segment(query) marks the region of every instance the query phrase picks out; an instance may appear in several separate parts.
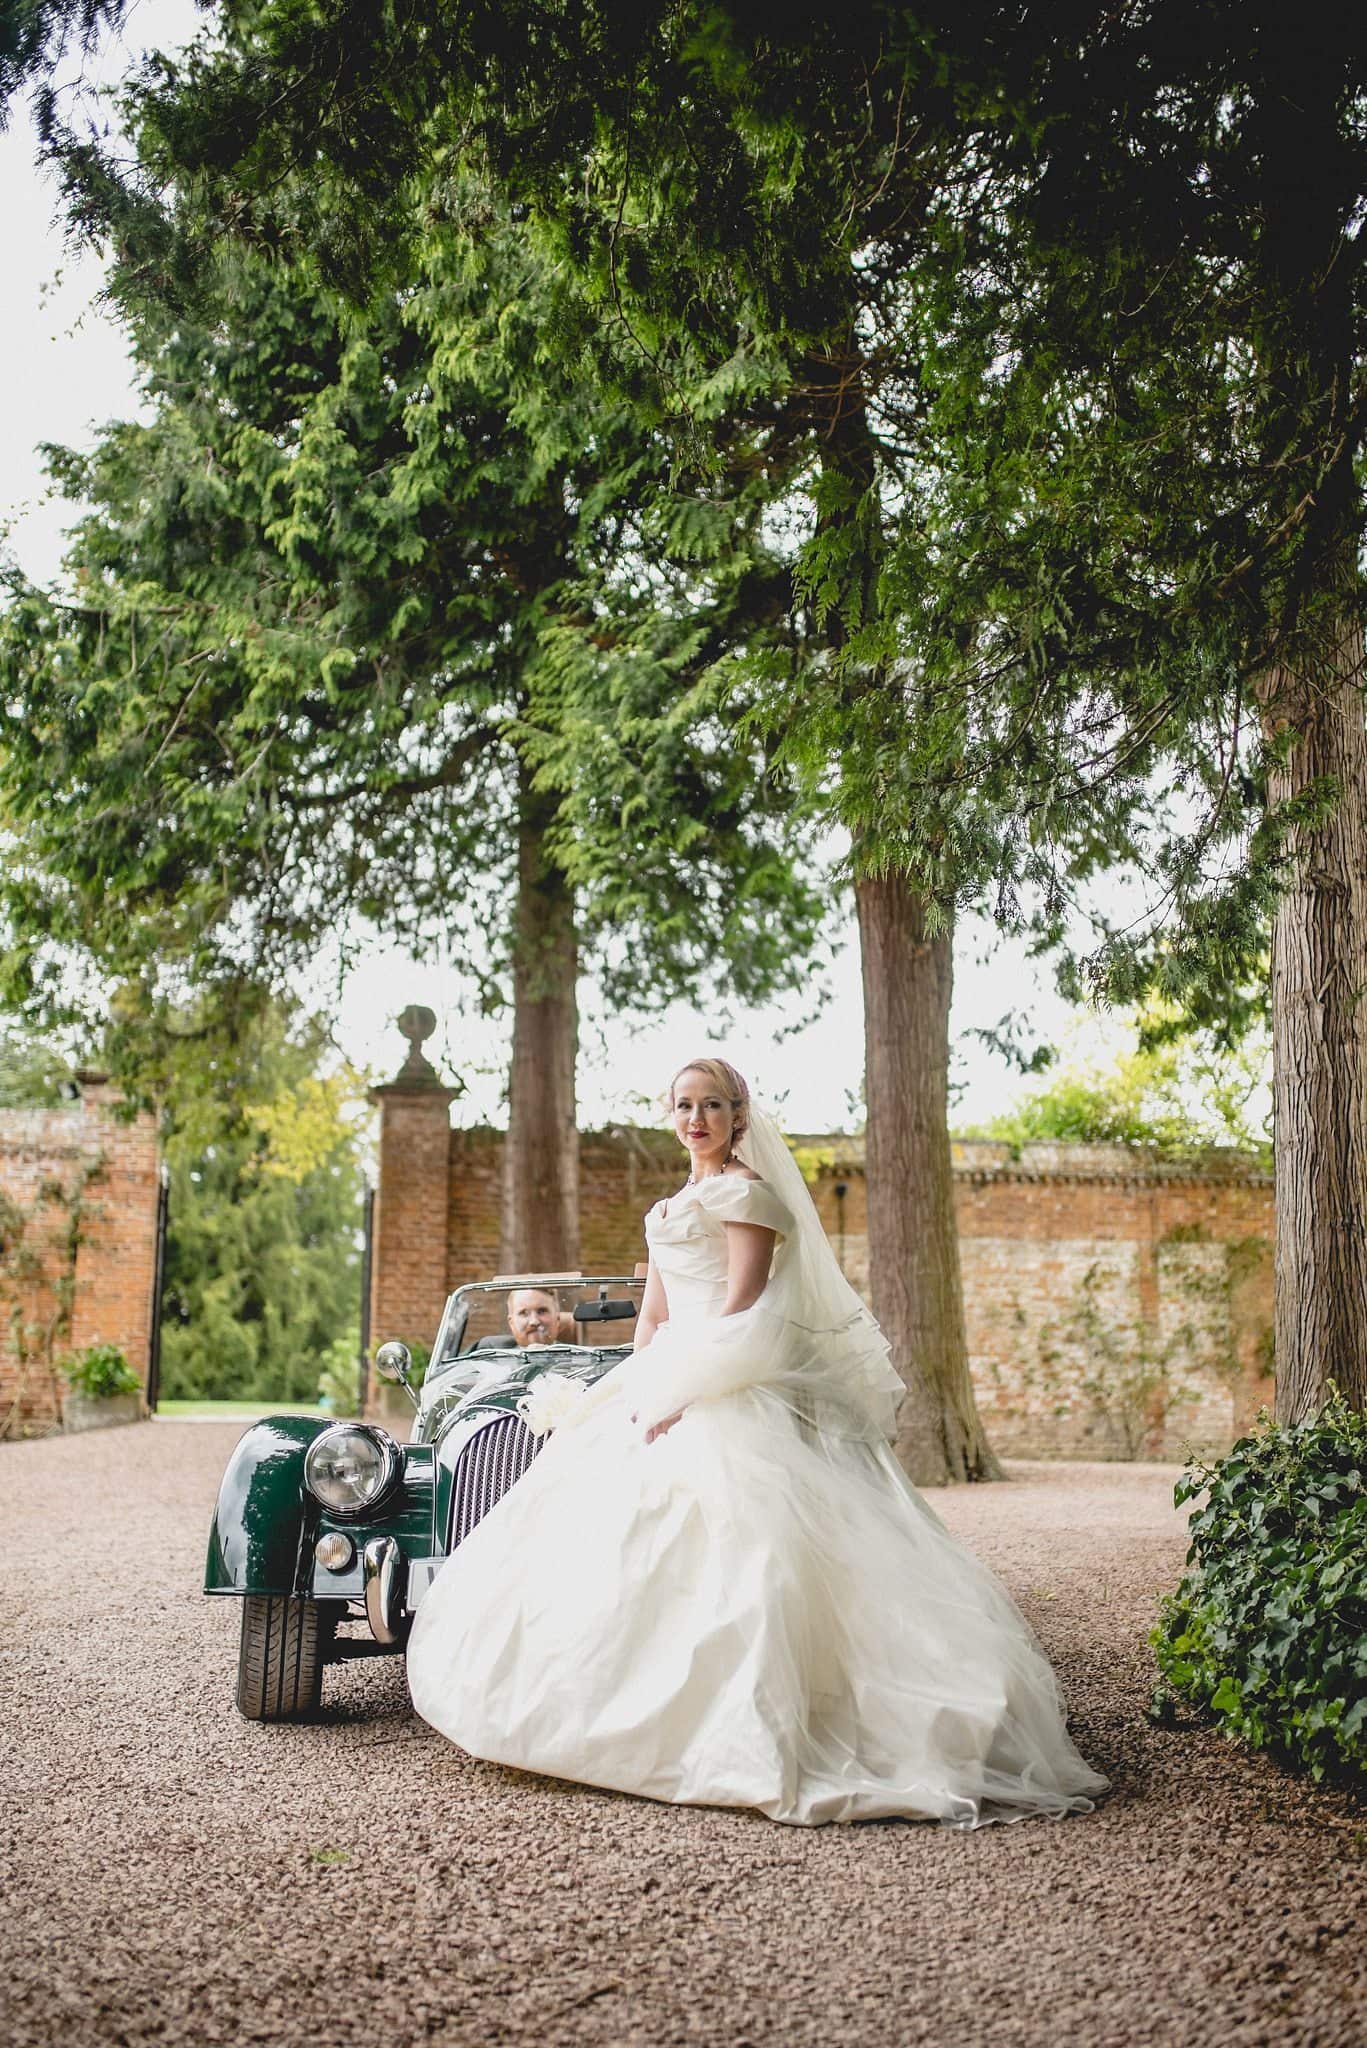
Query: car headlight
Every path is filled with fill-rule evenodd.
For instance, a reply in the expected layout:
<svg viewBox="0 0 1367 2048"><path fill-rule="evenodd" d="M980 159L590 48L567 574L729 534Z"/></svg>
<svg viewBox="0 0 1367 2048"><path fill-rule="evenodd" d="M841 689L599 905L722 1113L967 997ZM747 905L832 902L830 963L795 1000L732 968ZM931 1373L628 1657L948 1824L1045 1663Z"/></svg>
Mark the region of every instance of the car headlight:
<svg viewBox="0 0 1367 2048"><path fill-rule="evenodd" d="M376 1505L392 1487L403 1463L398 1445L382 1429L360 1424L336 1424L323 1431L311 1444L305 1457L304 1479L309 1491L333 1514L344 1516L358 1514Z"/></svg>

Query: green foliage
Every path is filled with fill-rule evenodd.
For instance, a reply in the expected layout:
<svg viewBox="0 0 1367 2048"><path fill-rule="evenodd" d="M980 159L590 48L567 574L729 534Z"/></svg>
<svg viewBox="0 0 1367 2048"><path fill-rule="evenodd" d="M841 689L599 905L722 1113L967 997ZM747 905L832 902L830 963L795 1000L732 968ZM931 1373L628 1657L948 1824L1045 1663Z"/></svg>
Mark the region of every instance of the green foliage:
<svg viewBox="0 0 1367 2048"><path fill-rule="evenodd" d="M142 1392L142 1383L120 1347L111 1344L99 1344L73 1354L61 1364L63 1376L74 1390L92 1399L101 1399Z"/></svg>
<svg viewBox="0 0 1367 2048"><path fill-rule="evenodd" d="M23 87L50 74L59 60L74 49L87 55L96 44L102 25L117 26L127 10L129 0L11 0L0 12L0 132L6 127L10 101Z"/></svg>
<svg viewBox="0 0 1367 2048"><path fill-rule="evenodd" d="M788 572L785 631L735 643L745 729L853 834L860 864L903 869L949 907L991 895L999 916L1065 941L1069 896L1109 862L1132 860L1157 883L1151 915L1100 936L1077 978L1126 1002L1151 984L1218 1021L1264 949L1291 832L1333 805L1324 780L1269 814L1268 777L1295 729L1268 688L1324 669L1357 605L1364 416L1353 395L1367 321L1356 45L1307 35L1289 14L1252 34L1237 0L1210 0L1194 33L1186 0L1056 13L997 4L799 11L775 34L748 8L714 1L486 0L455 15L314 0L304 33L291 0L227 8L219 37L179 63L150 65L133 95L141 148L135 175L84 135L55 139L77 216L123 251L115 292L183 307L251 248L295 249L366 308L407 280L424 235L480 241L516 210L533 246L620 342L600 370L672 433L682 476L705 484L670 520L677 560L715 546L715 488L742 427L749 473L769 490ZM497 194L480 213L461 203L452 136ZM565 359L569 293L538 326L549 359ZM518 332L527 311L505 288L496 318Z"/></svg>
<svg viewBox="0 0 1367 2048"><path fill-rule="evenodd" d="M1175 1134L1166 1119L1156 1120L1146 1102L1147 1088L1141 1055L1129 1054L1108 1071L1098 1066L1064 1068L1043 1085L1028 1092L1013 1108L962 1134L1008 1141L1017 1152L1024 1143L1040 1140L1085 1143L1118 1142L1167 1149Z"/></svg>
<svg viewBox="0 0 1367 2048"><path fill-rule="evenodd" d="M267 1101L255 1101L243 1104L244 1121L261 1139L261 1176L281 1178L298 1187L332 1162L339 1148L339 1132L354 1131L347 1114L354 1111L364 1095L365 1080L354 1068L344 1061L326 1073L304 1073L292 1087Z"/></svg>
<svg viewBox="0 0 1367 2048"><path fill-rule="evenodd" d="M790 1146L794 1159L806 1182L815 1189L823 1172L833 1169L837 1162L838 1154L835 1147L809 1144Z"/></svg>
<svg viewBox="0 0 1367 2048"><path fill-rule="evenodd" d="M358 1381L360 1345L360 1326L358 1320L336 1337L322 1355L317 1386L319 1404L335 1415L347 1417L357 1413Z"/></svg>
<svg viewBox="0 0 1367 2048"><path fill-rule="evenodd" d="M1194 1462L1175 1491L1176 1505L1196 1501L1186 1575L1166 1602L1152 1639L1163 1684L1155 1706L1161 1712L1172 1695L1213 1716L1225 1732L1308 1770L1317 1781L1340 1774L1367 1777L1367 1419L1335 1395L1316 1415L1289 1427L1263 1417L1259 1428L1216 1463Z"/></svg>
<svg viewBox="0 0 1367 2048"><path fill-rule="evenodd" d="M167 1160L171 1177L162 1341L162 1391L171 1398L314 1400L322 1360L332 1357L353 1320L359 1285L362 1181L355 1083L328 1059L324 1035L315 1023L291 1029L275 1011L256 1035L250 1088L233 1072L204 1071L184 1123L167 1137Z"/></svg>
<svg viewBox="0 0 1367 2048"><path fill-rule="evenodd" d="M64 1092L74 1081L74 1071L69 1060L44 1038L17 1025L10 1024L0 1028L0 1109L57 1108L67 1097Z"/></svg>
<svg viewBox="0 0 1367 2048"><path fill-rule="evenodd" d="M75 984L58 971L71 957L137 986L144 1011L251 976L279 987L326 943L356 947L374 930L421 950L443 931L493 1006L505 1000L521 829L534 822L545 855L574 883L580 952L610 998L644 1003L726 982L742 1001L800 981L827 904L796 872L806 839L786 782L726 727L701 679L723 648L751 629L773 565L738 486L699 494L690 527L651 514L671 453L602 361L605 331L480 182L450 165L428 194L460 227L417 248L402 285L357 314L298 269L240 251L191 318L139 301L134 334L151 417L106 430L91 456L51 451L59 486L92 508L76 532L60 597L15 581L0 633L4 697L0 799L17 848L2 885L12 938L0 964L0 987L12 1006L52 1015Z"/></svg>
<svg viewBox="0 0 1367 2048"><path fill-rule="evenodd" d="M1257 1111L1265 1098L1270 1051L1264 1029L1251 1027L1242 1044L1227 1048L1209 1029L1144 1042L1144 1027L1158 1014L1151 1004L1139 1012L1140 1044L1110 1061L1068 1065L1028 1089L1011 1109L959 1134L1007 1141L1016 1152L1028 1142L1121 1143L1141 1146L1159 1156L1182 1159L1216 1146L1234 1146L1271 1166L1271 1133Z"/></svg>
<svg viewBox="0 0 1367 2048"><path fill-rule="evenodd" d="M455 644L462 712L486 720L468 690L492 689L500 741L565 801L550 843L608 929L645 926L685 968L724 947L735 983L801 957L775 930L789 893L752 833L681 901L656 892L659 867L692 873L744 789L803 826L792 798L844 829L855 870L904 875L939 930L971 903L1068 951L1089 880L1119 863L1145 878L1147 902L1071 963L1073 989L1129 1004L1153 987L1217 1033L1251 1010L1278 906L1290 926L1356 883L1333 814L1362 795L1348 756L1360 740L1367 254L1361 37L1311 34L1296 14L1216 0L1027 9L1001 0L790 11L778 29L738 0L488 0L433 10L346 0L233 0L195 54L148 68L134 92L135 167L93 136L53 133L76 218L119 250L114 296L181 331L265 252L350 294L332 351L247 438L269 490L238 592L144 717L129 619L99 602L70 637L20 616L16 639L46 636L55 658L9 687L23 855L38 866L61 845L65 890L10 885L22 946L10 985L27 1000L52 942L97 920L131 765L166 764L171 830L145 818L118 852L120 939L152 895L190 957L227 929L240 859L254 860L269 913L242 943L267 956L284 874L309 880L357 864L356 902L407 903L391 820L382 857L334 839L323 856L282 760L312 705L393 687L419 591L380 606L389 634L332 597L353 534L403 570L434 555L421 482L395 497L367 432L399 393L438 446L463 408L435 396L440 382L352 333L412 290L429 240L489 283L481 364L534 360L551 397L530 444L475 430L457 526L491 519L492 545L455 554L445 587L492 606ZM1317 961L1303 931L1281 952L1280 1002L1317 1013L1338 1099L1361 1096L1355 1005L1367 954ZM43 719L73 639L112 634L118 655L78 714L129 701L104 786ZM673 630L692 563L712 582L728 525L778 558L724 581L716 631ZM167 467L190 502L217 489L237 412L230 394ZM1295 1090L1277 1131L1285 1165L1318 1173L1331 1138ZM1127 1135L1168 1111L1096 1099L1055 1105L1066 1128ZM649 487L583 396L591 389L650 427ZM203 685L222 671L227 760L188 745ZM513 224L549 295L478 266ZM133 562L120 585L155 647L164 577ZM544 496L554 419L592 421ZM91 801L76 826L51 800L48 761ZM578 406L556 408L557 368L573 362ZM674 768L703 758L715 809ZM158 500L155 478L124 505L130 527ZM510 559L539 618L506 600ZM583 333L612 336L584 378ZM536 486L509 513L508 468ZM740 734L738 779L711 774ZM620 949L643 991L655 960ZM519 533L557 543L529 564ZM654 576L660 535L676 582Z"/></svg>

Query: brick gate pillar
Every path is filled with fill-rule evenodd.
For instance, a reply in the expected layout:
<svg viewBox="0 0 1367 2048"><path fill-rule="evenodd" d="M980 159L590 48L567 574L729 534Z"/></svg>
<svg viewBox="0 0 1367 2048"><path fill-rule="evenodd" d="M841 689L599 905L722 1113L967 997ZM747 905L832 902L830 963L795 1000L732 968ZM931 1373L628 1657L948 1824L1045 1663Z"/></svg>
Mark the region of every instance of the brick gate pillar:
<svg viewBox="0 0 1367 2048"><path fill-rule="evenodd" d="M449 1105L457 1091L446 1087L420 1048L436 1027L432 1011L412 1005L397 1021L411 1045L408 1056L395 1079L369 1092L380 1111L378 1174L373 1224L370 1305L371 1348L391 1338L431 1346L446 1297L448 1181L450 1140Z"/></svg>
<svg viewBox="0 0 1367 2048"><path fill-rule="evenodd" d="M147 1387L155 1326L158 1318L158 1226L161 1201L161 1151L156 1122L148 1112L126 1121L116 1114L121 1095L103 1070L83 1065L75 1071L80 1093L74 1119L83 1149L99 1158L99 1170L75 1259L70 1344L73 1351L104 1343L118 1344Z"/></svg>

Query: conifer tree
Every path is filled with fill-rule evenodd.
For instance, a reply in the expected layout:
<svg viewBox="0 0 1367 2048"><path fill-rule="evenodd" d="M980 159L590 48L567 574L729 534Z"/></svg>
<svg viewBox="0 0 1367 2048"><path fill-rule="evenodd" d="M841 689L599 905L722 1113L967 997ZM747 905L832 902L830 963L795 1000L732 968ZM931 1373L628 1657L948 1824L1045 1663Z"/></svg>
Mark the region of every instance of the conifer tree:
<svg viewBox="0 0 1367 2048"><path fill-rule="evenodd" d="M416 948L449 933L494 1001L510 990L513 1031L503 1237L508 1266L577 1262L576 979L586 945L609 997L641 1005L722 981L742 1000L800 978L824 906L792 866L797 824L781 784L755 772L756 748L699 726L674 748L620 830L619 857L630 887L579 870L545 753L553 708L546 648L554 623L580 617L604 558L619 562L662 456L637 416L578 374L574 302L488 197L454 176L432 195L433 210L462 211L464 235L357 321L296 270L244 255L215 306L177 319L144 305L136 331L156 408L151 423L111 428L90 459L57 453L56 472L72 496L96 507L76 532L66 596L15 586L4 625L6 814L21 854L6 876L11 1000L40 1003L71 951L155 994L233 985L245 970L281 983L325 942L377 929ZM709 526L719 557L677 616L656 605L656 643L632 664L635 688L658 698L749 614L767 559L759 538L731 514ZM619 628L599 606L593 634L607 663Z"/></svg>
<svg viewBox="0 0 1367 2048"><path fill-rule="evenodd" d="M751 699L755 726L852 834L864 978L873 1299L910 1387L898 1450L919 1480L990 1476L997 1471L976 1413L968 1372L948 1133L948 1041L953 901L962 878L930 840L890 861L881 849L881 775L854 771L866 706L899 688L879 643L886 494L896 487L870 407L867 324L879 297L857 263L866 223L849 205L851 178L878 179L876 131L859 141L850 160L789 128L767 131L742 54L729 46L725 18L666 9L663 35L614 15L551 14L528 62L512 11L489 38L444 20L436 38L463 76L498 175L528 197L542 244L578 271L625 338L623 353L682 425L681 463L688 474L714 475L740 431L772 501L810 493L816 530L803 554L786 637L745 640L730 680ZM311 49L274 35L285 20L255 15L226 63L209 59L180 103L153 83L151 127L166 138L165 170L201 160L183 108L205 92L224 120L253 122L254 60L283 75L321 63L361 26L338 13ZM404 231L401 215L355 158L325 147L313 218L302 227L341 284L384 275ZM283 230L266 165L288 161L297 138L268 126L233 174L239 221L267 239ZM424 182L440 153L443 113L400 134L389 101L368 108L372 156ZM820 108L836 137L858 76L838 36L814 28L815 45L777 56L803 82L825 71ZM131 251L149 250L169 287L173 276L137 196L119 189L113 216ZM404 45L405 95L435 86L421 53ZM801 179L779 163L790 135L803 147ZM582 150L588 167L581 192L566 166ZM833 700L808 717L804 697Z"/></svg>
<svg viewBox="0 0 1367 2048"><path fill-rule="evenodd" d="M0 12L0 131L6 126L11 100L27 86L36 88L40 96L47 92L47 79L61 58L74 50L89 52L105 26L117 27L127 9L127 0L11 0Z"/></svg>
<svg viewBox="0 0 1367 2048"><path fill-rule="evenodd" d="M209 220L267 239L278 231L272 180L307 149L320 165L314 221L298 224L339 280L382 278L405 231L410 187L456 120L675 390L690 439L705 445L709 401L779 387L773 460L782 461L801 416L831 452L862 411L873 423L883 488L853 454L812 481L806 595L840 622L825 649L830 688L809 696L785 743L811 760L837 761L867 874L902 877L942 920L954 895L1035 890L1053 929L1072 874L1143 846L1147 798L1163 777L1183 800L1147 847L1165 890L1163 928L1110 946L1104 972L1123 996L1154 972L1188 1005L1238 981L1274 919L1271 990L1277 1075L1278 1381L1288 1415L1315 1404L1330 1374L1367 1399L1367 1055L1358 1015L1367 975L1360 619L1363 263L1363 27L1318 9L1274 18L1233 4L1022 10L991 4L791 10L777 31L744 5L484 4L379 22L353 0L328 0L301 34L284 9L231 13L238 39L183 79L149 85L168 160L193 167ZM71 154L82 200L156 263L157 207Z"/></svg>

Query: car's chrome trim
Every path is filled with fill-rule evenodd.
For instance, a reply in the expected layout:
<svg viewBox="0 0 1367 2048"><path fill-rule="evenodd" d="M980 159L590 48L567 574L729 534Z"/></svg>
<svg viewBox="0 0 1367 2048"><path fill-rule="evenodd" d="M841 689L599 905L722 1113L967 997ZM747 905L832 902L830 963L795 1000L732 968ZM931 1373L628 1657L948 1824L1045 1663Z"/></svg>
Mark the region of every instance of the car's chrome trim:
<svg viewBox="0 0 1367 2048"><path fill-rule="evenodd" d="M440 1367L458 1356L468 1323L470 1307L462 1289L447 1297L429 1359L429 1370Z"/></svg>
<svg viewBox="0 0 1367 2048"><path fill-rule="evenodd" d="M377 1642L390 1646L400 1639L404 1601L404 1560L397 1541L391 1535L371 1538L365 1545L363 1555L365 1613L372 1635Z"/></svg>
<svg viewBox="0 0 1367 2048"><path fill-rule="evenodd" d="M377 1347L374 1362L377 1375L389 1383L402 1386L416 1410L420 1405L419 1396L410 1379L412 1357L408 1346L398 1340L390 1340Z"/></svg>
<svg viewBox="0 0 1367 2048"><path fill-rule="evenodd" d="M502 1414L482 1417L479 1424L462 1445L452 1467L453 1477L449 1523L445 1535L449 1553L454 1551L484 1517L524 1475L544 1447L545 1439L536 1437L519 1414Z"/></svg>
<svg viewBox="0 0 1367 2048"><path fill-rule="evenodd" d="M472 1416L461 1414L458 1408L446 1418L434 1442L437 1464L453 1471L464 1447L486 1425L490 1418L487 1412L482 1411Z"/></svg>

